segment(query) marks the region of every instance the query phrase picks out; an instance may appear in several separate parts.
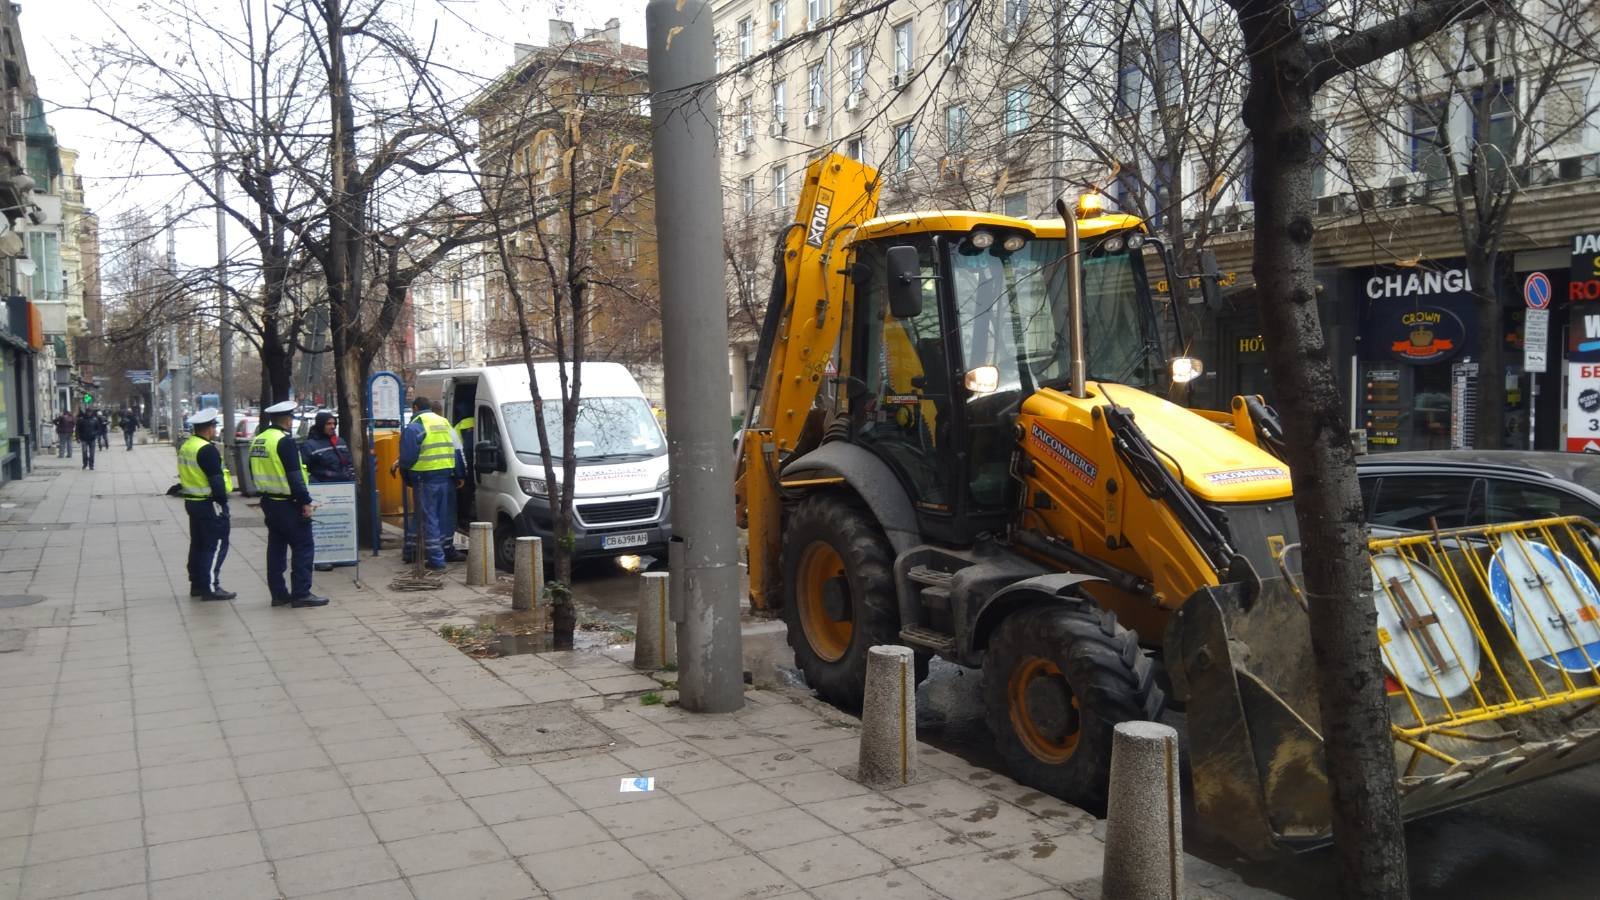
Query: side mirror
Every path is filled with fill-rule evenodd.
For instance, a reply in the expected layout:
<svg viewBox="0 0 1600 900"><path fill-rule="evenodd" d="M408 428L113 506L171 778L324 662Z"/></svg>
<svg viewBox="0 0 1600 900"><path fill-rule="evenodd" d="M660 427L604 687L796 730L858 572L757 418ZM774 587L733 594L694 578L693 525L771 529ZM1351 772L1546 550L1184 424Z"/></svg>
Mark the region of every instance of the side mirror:
<svg viewBox="0 0 1600 900"><path fill-rule="evenodd" d="M489 442L480 442L475 446L474 455L475 468L480 472L495 471L504 471L504 464L499 447Z"/></svg>
<svg viewBox="0 0 1600 900"><path fill-rule="evenodd" d="M917 317L922 311L922 277L918 249L907 244L888 248L887 255L888 294L891 315L899 319L907 319Z"/></svg>
<svg viewBox="0 0 1600 900"><path fill-rule="evenodd" d="M1201 274L1200 283L1202 298L1207 308L1215 310L1221 308L1220 279L1220 269L1214 253L1208 249L1200 252Z"/></svg>

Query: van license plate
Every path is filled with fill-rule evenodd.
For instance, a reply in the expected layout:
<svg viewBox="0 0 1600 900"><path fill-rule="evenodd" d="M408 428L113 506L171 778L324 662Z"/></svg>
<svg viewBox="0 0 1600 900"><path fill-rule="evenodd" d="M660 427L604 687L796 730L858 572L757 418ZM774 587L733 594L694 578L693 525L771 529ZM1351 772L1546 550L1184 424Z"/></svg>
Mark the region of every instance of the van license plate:
<svg viewBox="0 0 1600 900"><path fill-rule="evenodd" d="M648 532L638 532L634 533L607 535L602 537L602 549L612 549L642 546L647 544Z"/></svg>

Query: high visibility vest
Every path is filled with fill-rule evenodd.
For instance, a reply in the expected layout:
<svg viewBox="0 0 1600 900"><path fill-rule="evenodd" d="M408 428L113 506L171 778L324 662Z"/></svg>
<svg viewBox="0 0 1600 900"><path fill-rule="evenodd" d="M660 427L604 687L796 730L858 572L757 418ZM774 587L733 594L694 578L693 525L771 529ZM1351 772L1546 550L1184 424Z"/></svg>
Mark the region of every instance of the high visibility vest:
<svg viewBox="0 0 1600 900"><path fill-rule="evenodd" d="M448 471L455 469L455 441L453 437L454 432L448 420L437 414L430 412L424 412L415 417L421 423L424 433L417 460L410 469L414 472Z"/></svg>
<svg viewBox="0 0 1600 900"><path fill-rule="evenodd" d="M196 435L191 435L180 447L178 454L178 471L182 496L189 500L207 500L211 498L211 489L209 479L198 463L198 452L211 442ZM222 470L225 492L231 493L233 487L229 470L224 465Z"/></svg>
<svg viewBox="0 0 1600 900"><path fill-rule="evenodd" d="M458 437L463 436L466 432L475 428L475 416L467 416L456 423L455 428Z"/></svg>
<svg viewBox="0 0 1600 900"><path fill-rule="evenodd" d="M285 432L275 427L268 426L251 440L249 462L251 474L257 488L263 495L279 498L291 497L291 489L286 471L278 454L278 443L287 436ZM308 472L302 459L299 464L304 484L310 484Z"/></svg>

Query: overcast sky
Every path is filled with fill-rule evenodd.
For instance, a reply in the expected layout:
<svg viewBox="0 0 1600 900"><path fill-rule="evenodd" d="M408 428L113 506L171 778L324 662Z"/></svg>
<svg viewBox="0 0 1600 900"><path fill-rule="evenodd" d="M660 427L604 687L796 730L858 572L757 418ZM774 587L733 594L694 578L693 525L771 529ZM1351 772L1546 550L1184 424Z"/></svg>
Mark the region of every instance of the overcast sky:
<svg viewBox="0 0 1600 900"><path fill-rule="evenodd" d="M140 207L158 208L173 199L182 186L177 179L130 170L125 131L92 114L56 108L80 103L84 95L80 64L85 48L116 39L117 33L105 11L119 18L121 26L139 37L141 22L137 0L22 0L21 30L30 67L61 146L79 151L87 206L100 214L104 228L123 210ZM550 17L572 21L578 29L601 27L611 16L621 18L625 43L644 45L644 0L385 0L393 11L410 14L418 37L438 28L440 46L449 49L453 64L487 79L511 63L514 43L546 44ZM215 261L215 238L210 226L214 216L206 213L179 229L178 250L180 264L206 265ZM363 7L368 0L354 0L352 6Z"/></svg>

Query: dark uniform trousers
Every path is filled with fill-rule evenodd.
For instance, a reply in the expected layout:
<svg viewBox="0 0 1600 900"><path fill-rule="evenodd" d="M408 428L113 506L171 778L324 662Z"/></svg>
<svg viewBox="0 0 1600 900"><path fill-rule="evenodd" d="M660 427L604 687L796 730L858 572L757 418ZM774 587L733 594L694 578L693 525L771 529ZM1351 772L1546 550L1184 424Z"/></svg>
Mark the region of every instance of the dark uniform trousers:
<svg viewBox="0 0 1600 900"><path fill-rule="evenodd" d="M220 570L226 557L229 543L230 521L228 516L220 514L212 501L185 500L185 506L190 526L190 542L188 560L188 572L191 588L200 591L211 591L219 589Z"/></svg>
<svg viewBox="0 0 1600 900"><path fill-rule="evenodd" d="M311 595L314 548L312 521L301 514L301 506L292 500L263 497L261 503L268 531L267 550L267 583L273 599L279 600L303 598ZM290 586L286 586L284 575L291 553L292 563Z"/></svg>

